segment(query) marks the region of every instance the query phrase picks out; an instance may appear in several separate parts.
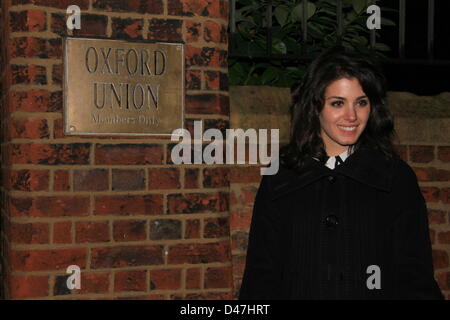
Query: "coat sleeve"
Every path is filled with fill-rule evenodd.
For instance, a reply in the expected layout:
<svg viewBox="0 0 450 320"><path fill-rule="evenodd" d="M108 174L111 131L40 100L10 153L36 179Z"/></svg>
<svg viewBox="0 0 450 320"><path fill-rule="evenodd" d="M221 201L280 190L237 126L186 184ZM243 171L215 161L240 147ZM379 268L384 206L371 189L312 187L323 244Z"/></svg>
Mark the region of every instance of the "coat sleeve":
<svg viewBox="0 0 450 320"><path fill-rule="evenodd" d="M444 299L438 285L434 278L432 252L429 234L429 229L427 215L427 209L425 200L420 190L415 173L406 163L403 172L400 176L402 181L397 186L399 194L398 199L400 206L400 213L394 225L394 229L395 271L396 287L394 299L412 299L416 300L423 299L427 300L436 299Z"/></svg>
<svg viewBox="0 0 450 320"><path fill-rule="evenodd" d="M280 299L279 288L281 286L280 273L276 263L280 261L279 252L279 238L280 230L278 213L272 202L269 198L270 194L267 175L263 177L255 199L251 224L249 234L249 239L247 251L246 264L240 290L239 299L243 300L264 299Z"/></svg>

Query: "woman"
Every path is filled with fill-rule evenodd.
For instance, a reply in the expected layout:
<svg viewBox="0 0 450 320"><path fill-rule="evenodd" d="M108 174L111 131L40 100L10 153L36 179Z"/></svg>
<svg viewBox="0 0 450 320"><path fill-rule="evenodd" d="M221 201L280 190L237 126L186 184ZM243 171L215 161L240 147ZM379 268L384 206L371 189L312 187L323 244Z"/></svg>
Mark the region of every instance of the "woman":
<svg viewBox="0 0 450 320"><path fill-rule="evenodd" d="M246 264L239 299L443 299L434 277L426 205L418 185L415 173L397 154L392 142L395 135L392 117L386 105L385 81L378 64L371 57L338 49L334 49L319 56L309 67L300 85L294 93L294 103L291 111L292 126L290 143L281 151L280 171L274 176L264 176L256 197L250 231Z"/></svg>

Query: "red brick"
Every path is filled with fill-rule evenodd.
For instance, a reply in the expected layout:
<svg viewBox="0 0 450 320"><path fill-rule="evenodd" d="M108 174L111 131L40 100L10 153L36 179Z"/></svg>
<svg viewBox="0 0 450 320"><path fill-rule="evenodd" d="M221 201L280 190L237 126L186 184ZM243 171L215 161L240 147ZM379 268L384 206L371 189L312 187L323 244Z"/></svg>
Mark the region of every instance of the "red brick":
<svg viewBox="0 0 450 320"><path fill-rule="evenodd" d="M215 267L213 268L208 268L205 273L205 289L218 288L232 288L232 271L231 267Z"/></svg>
<svg viewBox="0 0 450 320"><path fill-rule="evenodd" d="M163 164L163 146L154 144L124 144L108 145L96 144L95 153L95 164L120 165L136 165L159 164Z"/></svg>
<svg viewBox="0 0 450 320"><path fill-rule="evenodd" d="M72 232L71 230L72 226L72 222L55 222L53 226L53 243L72 243Z"/></svg>
<svg viewBox="0 0 450 320"><path fill-rule="evenodd" d="M442 188L440 191L440 200L444 203L450 203L450 188Z"/></svg>
<svg viewBox="0 0 450 320"><path fill-rule="evenodd" d="M230 226L231 230L244 230L249 228L251 223L252 215L252 209L250 208L237 208L230 211Z"/></svg>
<svg viewBox="0 0 450 320"><path fill-rule="evenodd" d="M428 221L430 225L435 224L444 224L446 221L446 215L445 211L439 210L435 210L429 209L428 212Z"/></svg>
<svg viewBox="0 0 450 320"><path fill-rule="evenodd" d="M114 292L127 291L146 291L146 277L147 271L143 270L134 270L132 271L125 271L117 272L115 275L114 288Z"/></svg>
<svg viewBox="0 0 450 320"><path fill-rule="evenodd" d="M52 92L41 90L29 90L31 91L22 92L12 91L9 97L11 112L17 111L32 112L58 112L62 111L62 91Z"/></svg>
<svg viewBox="0 0 450 320"><path fill-rule="evenodd" d="M10 46L10 54L11 58L49 58L62 59L62 43L61 39L43 39L31 37L21 37L17 38L12 38Z"/></svg>
<svg viewBox="0 0 450 320"><path fill-rule="evenodd" d="M77 243L88 242L106 242L110 240L109 229L109 222L79 222L75 224L76 234L75 240Z"/></svg>
<svg viewBox="0 0 450 320"><path fill-rule="evenodd" d="M205 71L205 88L208 89L217 90L228 91L229 87L228 86L228 74L217 71Z"/></svg>
<svg viewBox="0 0 450 320"><path fill-rule="evenodd" d="M74 29L73 32L74 36L106 36L108 20L107 16L102 15L90 14L81 14L81 29Z"/></svg>
<svg viewBox="0 0 450 320"><path fill-rule="evenodd" d="M244 187L241 189L243 198L243 200L246 205L253 206L254 200L255 199L258 188L256 187L250 186L248 187Z"/></svg>
<svg viewBox="0 0 450 320"><path fill-rule="evenodd" d="M211 129L209 128L219 129L222 133L223 137L226 137L226 129L228 129L230 128L230 124L228 120L222 119L205 119L204 122L204 130Z"/></svg>
<svg viewBox="0 0 450 320"><path fill-rule="evenodd" d="M438 188L432 187L420 187L420 189L427 203L428 202L439 202L441 196L440 191Z"/></svg>
<svg viewBox="0 0 450 320"><path fill-rule="evenodd" d="M229 115L229 97L227 96L215 94L197 94L195 95L186 95L186 102L185 107L187 113L198 114L214 114Z"/></svg>
<svg viewBox="0 0 450 320"><path fill-rule="evenodd" d="M196 219L192 219L194 220L186 220L185 233L185 239L201 238L200 237L200 220Z"/></svg>
<svg viewBox="0 0 450 320"><path fill-rule="evenodd" d="M438 149L438 159L443 162L450 162L450 146L439 146Z"/></svg>
<svg viewBox="0 0 450 320"><path fill-rule="evenodd" d="M148 169L148 190L159 189L175 189L180 188L179 174L179 170L176 168L164 168L160 169Z"/></svg>
<svg viewBox="0 0 450 320"><path fill-rule="evenodd" d="M447 252L443 250L432 250L433 260L434 269L444 269L448 267L449 265L449 258Z"/></svg>
<svg viewBox="0 0 450 320"><path fill-rule="evenodd" d="M201 269L199 268L190 268L186 270L186 284L185 282L186 289L200 289L201 271Z"/></svg>
<svg viewBox="0 0 450 320"><path fill-rule="evenodd" d="M69 176L69 172L64 170L58 170L54 172L54 191L66 191L70 190Z"/></svg>
<svg viewBox="0 0 450 320"><path fill-rule="evenodd" d="M66 23L66 16L65 14L55 13L51 13L51 19L50 28L52 32L57 34L58 35L63 36L67 36L68 34L68 29Z"/></svg>
<svg viewBox="0 0 450 320"><path fill-rule="evenodd" d="M112 190L117 191L141 190L145 190L145 171L142 169L112 169Z"/></svg>
<svg viewBox="0 0 450 320"><path fill-rule="evenodd" d="M207 16L213 18L219 18L228 19L228 1L224 0L213 0L215 1L207 0L168 0L168 15L187 16Z"/></svg>
<svg viewBox="0 0 450 320"><path fill-rule="evenodd" d="M185 29L184 33L185 37L187 43L200 41L199 40L201 33L201 23L197 22L198 21L185 20Z"/></svg>
<svg viewBox="0 0 450 320"><path fill-rule="evenodd" d="M113 231L114 241L120 242L121 241L134 241L145 240L147 239L146 226L146 220L121 220L119 221L114 221L113 226Z"/></svg>
<svg viewBox="0 0 450 320"><path fill-rule="evenodd" d="M9 133L9 137L13 139L19 138L24 139L48 139L50 135L48 124L46 119L11 119Z"/></svg>
<svg viewBox="0 0 450 320"><path fill-rule="evenodd" d="M108 169L90 169L86 170L74 170L73 177L73 185L74 191L105 191L109 189L109 185L108 184L109 180L109 176Z"/></svg>
<svg viewBox="0 0 450 320"><path fill-rule="evenodd" d="M444 244L450 244L450 231L445 231L447 232L439 232L437 237L439 242L439 243Z"/></svg>
<svg viewBox="0 0 450 320"><path fill-rule="evenodd" d="M190 90L200 90L201 88L201 71L189 70L186 71L185 80L185 89Z"/></svg>
<svg viewBox="0 0 450 320"><path fill-rule="evenodd" d="M194 47L190 45L185 45L186 67L199 66L220 67L227 68L227 63L228 53L226 50L222 50L218 48L206 47L201 48L197 47Z"/></svg>
<svg viewBox="0 0 450 320"><path fill-rule="evenodd" d="M181 269L171 269L167 270L150 270L150 290L175 290L180 288L181 284Z"/></svg>
<svg viewBox="0 0 450 320"><path fill-rule="evenodd" d="M89 164L90 143L58 144L25 143L11 145L11 161L15 164L45 164L49 165L70 164Z"/></svg>
<svg viewBox="0 0 450 320"><path fill-rule="evenodd" d="M238 255L234 254L233 257L232 263L233 265L233 276L236 278L242 278L244 272L246 261L246 256L244 255Z"/></svg>
<svg viewBox="0 0 450 320"><path fill-rule="evenodd" d="M74 4L74 0L12 0L12 4L14 5L31 4L38 6L45 6L54 8L65 9L70 6ZM89 0L77 0L76 5L80 7L81 10L85 10L88 9L89 5Z"/></svg>
<svg viewBox="0 0 450 320"><path fill-rule="evenodd" d="M27 191L49 191L49 170L33 170L23 169L21 170L8 170L6 175L8 178L5 188L12 190Z"/></svg>
<svg viewBox="0 0 450 320"><path fill-rule="evenodd" d="M430 162L435 159L434 158L434 146L409 146L409 157L410 161L421 163L426 163Z"/></svg>
<svg viewBox="0 0 450 320"><path fill-rule="evenodd" d="M11 65L10 68L12 84L25 84L46 85L47 83L46 69L45 66L31 65L26 66L20 65Z"/></svg>
<svg viewBox="0 0 450 320"><path fill-rule="evenodd" d="M148 37L146 37L150 40L167 41L182 41L182 27L183 21L176 19L157 19L155 18L150 20L149 30Z"/></svg>
<svg viewBox="0 0 450 320"><path fill-rule="evenodd" d="M449 181L450 179L450 171L441 169L437 169L432 167L420 167L422 168L417 167L413 167L413 169L416 174L419 181Z"/></svg>
<svg viewBox="0 0 450 320"><path fill-rule="evenodd" d="M163 0L141 1L143 0L129 0L125 1L121 0L95 0L93 3L93 8L99 9L103 9L107 11L130 12L146 13L155 14L163 14L164 9L163 4Z"/></svg>
<svg viewBox="0 0 450 320"><path fill-rule="evenodd" d="M32 198L24 197L10 198L9 206L11 215L15 216L44 217L80 216L88 216L89 200L89 196L50 196L46 197L40 196L41 197Z"/></svg>
<svg viewBox="0 0 450 320"><path fill-rule="evenodd" d="M230 168L230 183L259 183L261 179L260 167L232 167L234 168Z"/></svg>
<svg viewBox="0 0 450 320"><path fill-rule="evenodd" d="M213 218L205 219L204 224L204 238L212 238L229 237L230 234L228 218L224 217L225 218Z"/></svg>
<svg viewBox="0 0 450 320"><path fill-rule="evenodd" d="M227 30L225 26L220 24L213 21L206 21L204 24L204 38L206 42L225 43L227 43Z"/></svg>
<svg viewBox="0 0 450 320"><path fill-rule="evenodd" d="M243 231L233 231L232 236L231 243L232 241L232 250L236 249L241 251L246 252L248 245L248 239L249 235L248 232L249 228L248 228Z"/></svg>
<svg viewBox="0 0 450 320"><path fill-rule="evenodd" d="M168 204L168 214L192 213L215 212L228 211L228 198L227 193L220 193L210 193L206 194L202 193L191 193L183 195L179 194L172 194L167 196Z"/></svg>
<svg viewBox="0 0 450 320"><path fill-rule="evenodd" d="M199 174L199 169L192 169L186 168L185 171L185 188L198 188L199 186L198 180Z"/></svg>
<svg viewBox="0 0 450 320"><path fill-rule="evenodd" d="M9 280L9 298L12 299L42 298L47 296L49 292L49 276L37 276L25 275L23 276L12 276Z"/></svg>
<svg viewBox="0 0 450 320"><path fill-rule="evenodd" d="M18 12L12 11L10 13L10 27L12 32L28 31L32 32L33 31L45 31L46 27L46 14L44 11L36 10L29 10L27 11L22 11Z"/></svg>
<svg viewBox="0 0 450 320"><path fill-rule="evenodd" d="M400 157L400 158L406 162L408 162L408 153L407 146L403 145L394 145L397 150L398 154Z"/></svg>
<svg viewBox="0 0 450 320"><path fill-rule="evenodd" d="M186 263L191 264L205 263L222 262L228 262L230 259L230 252L229 241L225 241L218 243L208 243L182 244L174 245L169 248L168 264L182 264Z"/></svg>
<svg viewBox="0 0 450 320"><path fill-rule="evenodd" d="M163 256L163 246L117 246L115 247L93 248L91 251L92 258L91 263L91 268L95 269L98 268L117 268L134 266L153 265L159 265L164 263Z"/></svg>
<svg viewBox="0 0 450 320"><path fill-rule="evenodd" d="M132 196L126 195L128 196L100 196L95 198L95 209L94 214L99 215L157 215L163 213L163 195L158 195Z"/></svg>
<svg viewBox="0 0 450 320"><path fill-rule="evenodd" d="M81 268L85 268L87 256L87 248L78 248L72 249L38 250L12 250L11 254L10 267L16 271L33 271L56 270L66 269L70 265L76 265Z"/></svg>
<svg viewBox="0 0 450 320"><path fill-rule="evenodd" d="M63 73L63 65L61 64L56 64L52 66L52 84L61 86L62 85Z"/></svg>
<svg viewBox="0 0 450 320"><path fill-rule="evenodd" d="M159 219L150 221L150 240L160 240L177 239L181 238L182 229L181 225L181 221L177 219Z"/></svg>
<svg viewBox="0 0 450 320"><path fill-rule="evenodd" d="M436 273L436 279L438 283L441 290L450 290L450 272L446 271L448 272Z"/></svg>
<svg viewBox="0 0 450 320"><path fill-rule="evenodd" d="M49 227L48 223L11 223L11 232L10 236L9 241L13 243L26 244L45 244L49 243Z"/></svg>
<svg viewBox="0 0 450 320"><path fill-rule="evenodd" d="M229 169L220 167L221 168L207 168L203 170L203 185L205 188L209 188L228 187L229 185Z"/></svg>
<svg viewBox="0 0 450 320"><path fill-rule="evenodd" d="M76 290L79 294L100 293L107 293L109 290L109 273L92 273L86 274L82 272L81 277L81 289Z"/></svg>
<svg viewBox="0 0 450 320"><path fill-rule="evenodd" d="M435 244L435 236L436 232L432 229L430 227L429 231L429 235L432 246L433 245Z"/></svg>
<svg viewBox="0 0 450 320"><path fill-rule="evenodd" d="M112 37L116 39L142 39L143 19L128 19L112 18Z"/></svg>

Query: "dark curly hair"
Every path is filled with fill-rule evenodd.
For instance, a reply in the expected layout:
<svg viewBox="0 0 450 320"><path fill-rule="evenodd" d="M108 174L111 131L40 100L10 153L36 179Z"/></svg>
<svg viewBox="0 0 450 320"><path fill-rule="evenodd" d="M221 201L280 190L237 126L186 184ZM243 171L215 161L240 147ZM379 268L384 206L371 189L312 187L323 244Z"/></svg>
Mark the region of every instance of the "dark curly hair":
<svg viewBox="0 0 450 320"><path fill-rule="evenodd" d="M386 105L386 81L381 69L379 61L371 55L347 50L341 47L334 47L322 53L309 66L300 84L293 92L293 103L291 107L291 127L289 143L280 150L280 161L282 166L290 169L301 170L308 160L314 157L324 162L327 156L320 133L321 129L319 117L324 105L324 93L328 85L334 81L344 78L356 78L370 101L371 107L369 118L366 127L356 144L352 146L352 152L362 146L381 151L387 160L399 156L393 144L393 139L397 136L394 127L393 117Z"/></svg>

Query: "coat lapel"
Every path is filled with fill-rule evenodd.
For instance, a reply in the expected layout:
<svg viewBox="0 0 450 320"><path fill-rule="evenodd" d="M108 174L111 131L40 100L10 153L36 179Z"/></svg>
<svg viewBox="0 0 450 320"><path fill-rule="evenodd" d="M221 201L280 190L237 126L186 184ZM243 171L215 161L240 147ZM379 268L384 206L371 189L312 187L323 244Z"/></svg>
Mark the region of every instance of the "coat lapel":
<svg viewBox="0 0 450 320"><path fill-rule="evenodd" d="M332 175L341 174L346 176L359 182L384 191L389 192L391 188L393 176L398 162L394 160L386 160L380 152L366 148L361 147L348 157L343 164L332 170L321 163L311 158L300 172L295 172L291 170L281 168L279 173L273 177L272 183L272 200L285 194L306 186L323 177Z"/></svg>

